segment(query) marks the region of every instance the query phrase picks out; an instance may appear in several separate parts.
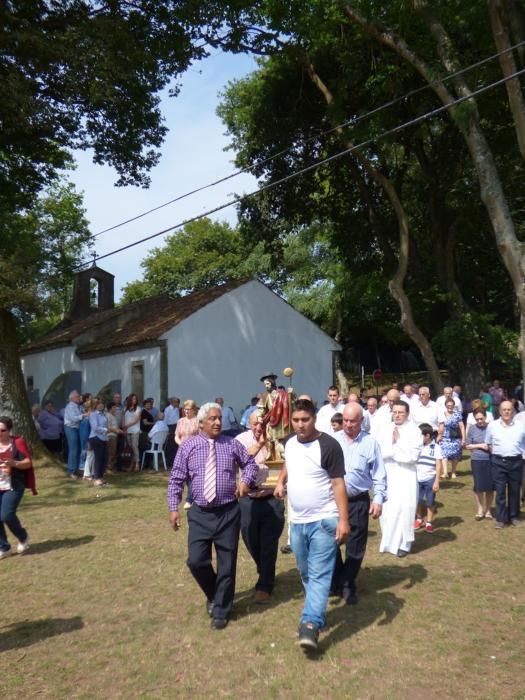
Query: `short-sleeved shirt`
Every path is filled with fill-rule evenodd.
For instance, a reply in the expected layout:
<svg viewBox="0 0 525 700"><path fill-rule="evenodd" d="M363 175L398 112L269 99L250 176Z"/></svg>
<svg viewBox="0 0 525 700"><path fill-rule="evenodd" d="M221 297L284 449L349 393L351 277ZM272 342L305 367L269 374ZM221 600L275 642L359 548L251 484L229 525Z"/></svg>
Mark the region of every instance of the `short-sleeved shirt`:
<svg viewBox="0 0 525 700"><path fill-rule="evenodd" d="M433 440L431 443L422 447L416 467L418 482L424 482L435 478L436 474L436 460L443 458L440 446Z"/></svg>
<svg viewBox="0 0 525 700"><path fill-rule="evenodd" d="M306 523L313 522L327 518L338 517L339 513L335 499L331 479L336 478L344 478L345 473L344 456L340 445L333 437L321 432L318 437L310 442L302 443L295 434L287 440L285 447L285 461L288 477L287 487L288 491L289 519L291 523Z"/></svg>
<svg viewBox="0 0 525 700"><path fill-rule="evenodd" d="M486 436L487 426L481 428L474 424L469 427L467 433L467 438L466 440L467 444L481 444L486 442ZM490 454L488 451L477 448L472 450L471 454L471 458L478 461L490 461Z"/></svg>

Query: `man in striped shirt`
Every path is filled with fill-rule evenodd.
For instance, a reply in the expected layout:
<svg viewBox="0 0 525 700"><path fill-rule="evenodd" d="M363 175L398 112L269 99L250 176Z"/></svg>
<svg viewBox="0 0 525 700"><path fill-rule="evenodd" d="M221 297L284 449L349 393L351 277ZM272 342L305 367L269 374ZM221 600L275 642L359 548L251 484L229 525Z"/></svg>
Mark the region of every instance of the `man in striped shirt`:
<svg viewBox="0 0 525 700"><path fill-rule="evenodd" d="M188 512L188 568L207 597L207 612L212 619L211 628L218 630L226 627L233 603L237 555L241 519L238 498L245 497L256 480L258 466L242 444L230 437L221 435L221 406L216 403L206 403L200 409L197 416L200 428L200 434L184 442L177 451L168 486L168 503L171 525L176 532L181 524L179 509L184 482L190 479L194 505ZM211 562L212 543L215 547L217 562L217 572ZM238 486L236 477L238 466L243 470Z"/></svg>

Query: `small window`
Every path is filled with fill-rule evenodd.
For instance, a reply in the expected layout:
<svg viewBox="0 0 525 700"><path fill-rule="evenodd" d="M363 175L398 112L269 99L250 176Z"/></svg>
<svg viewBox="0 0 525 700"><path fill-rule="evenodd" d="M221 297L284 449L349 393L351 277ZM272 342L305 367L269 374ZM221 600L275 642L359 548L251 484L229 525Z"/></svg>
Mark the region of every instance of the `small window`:
<svg viewBox="0 0 525 700"><path fill-rule="evenodd" d="M33 376L28 376L26 382L27 380L27 390L29 391L33 391L34 389L34 380Z"/></svg>

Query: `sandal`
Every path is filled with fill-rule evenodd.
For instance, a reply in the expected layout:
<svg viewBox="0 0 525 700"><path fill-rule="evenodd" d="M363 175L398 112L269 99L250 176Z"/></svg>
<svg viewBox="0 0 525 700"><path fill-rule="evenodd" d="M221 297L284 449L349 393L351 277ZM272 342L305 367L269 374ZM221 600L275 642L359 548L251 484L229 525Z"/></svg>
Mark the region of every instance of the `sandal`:
<svg viewBox="0 0 525 700"><path fill-rule="evenodd" d="M481 514L479 513L475 515L475 519L476 521L480 521L485 518L484 514Z"/></svg>
<svg viewBox="0 0 525 700"><path fill-rule="evenodd" d="M490 520L494 519L491 513L487 511L484 515L484 518Z"/></svg>

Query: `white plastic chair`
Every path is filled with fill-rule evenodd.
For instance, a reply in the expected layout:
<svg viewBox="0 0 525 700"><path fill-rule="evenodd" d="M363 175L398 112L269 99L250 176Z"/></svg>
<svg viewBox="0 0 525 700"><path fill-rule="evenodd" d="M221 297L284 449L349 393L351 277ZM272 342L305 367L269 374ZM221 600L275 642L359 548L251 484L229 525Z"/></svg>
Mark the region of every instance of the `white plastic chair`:
<svg viewBox="0 0 525 700"><path fill-rule="evenodd" d="M168 435L168 431L160 431L151 438L151 448L143 452L140 469L142 472L146 455L153 454L153 467L155 471L159 471L159 466L158 462L159 454L162 457L164 468L167 472L167 465L164 450L164 445Z"/></svg>

